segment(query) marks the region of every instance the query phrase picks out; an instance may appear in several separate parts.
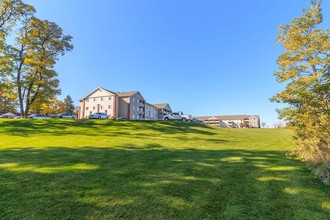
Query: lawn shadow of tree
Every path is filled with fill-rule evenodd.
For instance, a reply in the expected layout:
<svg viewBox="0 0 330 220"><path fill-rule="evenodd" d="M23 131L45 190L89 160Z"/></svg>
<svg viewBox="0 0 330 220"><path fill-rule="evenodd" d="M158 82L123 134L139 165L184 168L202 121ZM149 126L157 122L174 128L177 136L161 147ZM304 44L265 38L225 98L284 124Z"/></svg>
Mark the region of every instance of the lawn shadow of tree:
<svg viewBox="0 0 330 220"><path fill-rule="evenodd" d="M286 157L279 151L223 150L204 150L194 149L174 150L158 144L151 144L141 148L128 147L124 146L97 148L90 146L78 148L52 147L45 149L22 148L0 151L0 218L5 219L25 218L30 219L116 219L120 218L129 219L306 219L327 219L330 215L330 207L329 188L323 185L313 178L300 162Z"/></svg>
<svg viewBox="0 0 330 220"><path fill-rule="evenodd" d="M131 131L136 136L154 136L148 132L160 132L163 134L195 134L214 135L213 128L204 124L196 123L169 121L126 121L104 120L82 120L60 119L48 119L30 120L24 119L22 120L8 120L0 122L3 130L7 135L16 136L26 136L43 134L44 135L52 135L56 136L69 135L103 136L116 136L131 135Z"/></svg>

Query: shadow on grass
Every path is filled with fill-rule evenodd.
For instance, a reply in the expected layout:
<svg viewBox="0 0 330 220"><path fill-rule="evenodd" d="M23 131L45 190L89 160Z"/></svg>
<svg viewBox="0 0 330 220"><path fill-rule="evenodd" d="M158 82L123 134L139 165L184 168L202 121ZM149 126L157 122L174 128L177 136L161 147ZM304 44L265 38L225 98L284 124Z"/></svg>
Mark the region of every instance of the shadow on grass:
<svg viewBox="0 0 330 220"><path fill-rule="evenodd" d="M330 215L330 206L329 189L311 177L310 173L297 161L286 158L280 151L218 150L172 150L153 143L142 148L96 148L87 146L80 149L51 147L43 150L25 148L0 151L0 219L7 219L134 219L327 219Z"/></svg>
<svg viewBox="0 0 330 220"><path fill-rule="evenodd" d="M0 121L2 129L7 135L18 136L28 136L38 134L53 135L58 136L63 135L67 135L114 136L130 135L130 132L134 132L136 136L140 137L143 136L153 136L153 134L148 134L148 132L160 132L164 134L199 134L212 135L214 128L198 123L181 122L171 121L125 121L103 120L80 120L46 119L32 120L25 119L21 120L12 120ZM139 133L140 129L144 131ZM124 130L127 132L119 132Z"/></svg>

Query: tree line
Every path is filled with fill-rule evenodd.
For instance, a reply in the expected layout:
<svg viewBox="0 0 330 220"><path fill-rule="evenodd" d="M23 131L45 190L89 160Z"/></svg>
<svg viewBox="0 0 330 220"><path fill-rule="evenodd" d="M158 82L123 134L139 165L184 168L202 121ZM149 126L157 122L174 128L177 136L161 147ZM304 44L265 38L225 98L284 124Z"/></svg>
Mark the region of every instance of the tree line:
<svg viewBox="0 0 330 220"><path fill-rule="evenodd" d="M323 22L322 7L322 0L312 0L310 8L304 11L302 16L293 20L291 24L280 26L280 32L278 36L277 42L283 46L285 52L279 56L277 63L279 68L274 74L278 82L283 83L287 83L285 89L273 97L272 101L289 104L287 108L278 110L281 119L285 119L290 122L295 132L294 138L297 148L293 153L298 156L303 160L307 162L309 168L326 183L330 185L330 30L325 30L318 27Z"/></svg>
<svg viewBox="0 0 330 220"><path fill-rule="evenodd" d="M61 94L59 87L58 73L55 71L54 67L60 56L73 49L72 41L72 36L64 34L62 28L58 26L55 22L40 19L35 16L36 11L34 7L25 3L20 0L0 0L0 100L3 108L12 109L17 105L23 118L26 118L31 110L35 110L39 107L38 111L42 110L42 106L55 104L56 96Z"/></svg>

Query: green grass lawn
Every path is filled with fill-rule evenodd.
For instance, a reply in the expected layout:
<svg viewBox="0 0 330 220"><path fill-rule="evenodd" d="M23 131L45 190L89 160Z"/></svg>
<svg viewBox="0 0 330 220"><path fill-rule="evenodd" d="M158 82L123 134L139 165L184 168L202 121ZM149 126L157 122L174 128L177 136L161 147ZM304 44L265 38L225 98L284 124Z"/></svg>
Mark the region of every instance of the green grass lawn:
<svg viewBox="0 0 330 220"><path fill-rule="evenodd" d="M324 185L314 178L301 162L285 157L285 151L290 150L290 130L282 129L223 129L192 123L139 121L57 120L5 120L0 120L0 219L236 219L330 219L330 188Z"/></svg>

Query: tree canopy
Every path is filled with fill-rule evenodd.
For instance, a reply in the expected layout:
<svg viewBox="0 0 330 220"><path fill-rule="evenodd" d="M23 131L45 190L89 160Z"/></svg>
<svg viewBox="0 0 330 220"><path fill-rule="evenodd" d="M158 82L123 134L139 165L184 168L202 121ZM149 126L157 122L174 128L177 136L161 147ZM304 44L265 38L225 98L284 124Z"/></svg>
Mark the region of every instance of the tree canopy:
<svg viewBox="0 0 330 220"><path fill-rule="evenodd" d="M41 20L34 16L35 11L33 7L25 4L18 0L5 0L1 1L0 20L1 43L2 47L0 52L1 56L0 60L1 68L1 85L0 96L7 95L11 89L15 89L22 116L27 117L31 105L37 100L51 99L60 93L59 84L59 80L55 77L59 74L55 71L54 66L59 58L67 52L73 50L73 45L71 44L72 36L63 34L63 30L56 23L45 20ZM10 35L15 38L14 42L10 44L6 41L6 37ZM14 25L16 30L12 31Z"/></svg>
<svg viewBox="0 0 330 220"><path fill-rule="evenodd" d="M310 163L317 164L323 164L325 168L330 162L330 68L330 30L319 29L318 25L323 21L321 5L321 0L317 1L311 1L311 7L303 12L303 16L295 19L288 25L281 25L278 37L277 42L282 44L285 52L279 56L277 61L279 68L274 74L278 82L283 83L287 83L285 89L273 97L272 101L286 103L290 106L279 111L280 117L290 121L295 126L295 139L298 147L297 152L302 159Z"/></svg>

